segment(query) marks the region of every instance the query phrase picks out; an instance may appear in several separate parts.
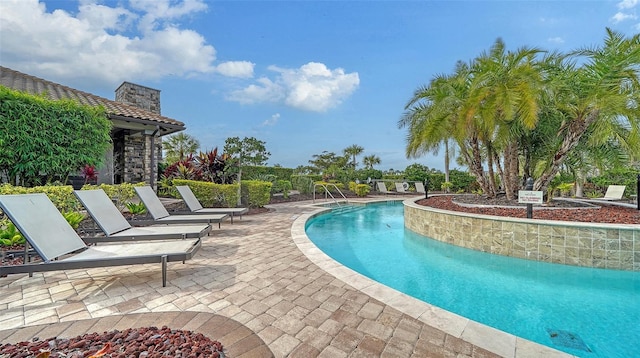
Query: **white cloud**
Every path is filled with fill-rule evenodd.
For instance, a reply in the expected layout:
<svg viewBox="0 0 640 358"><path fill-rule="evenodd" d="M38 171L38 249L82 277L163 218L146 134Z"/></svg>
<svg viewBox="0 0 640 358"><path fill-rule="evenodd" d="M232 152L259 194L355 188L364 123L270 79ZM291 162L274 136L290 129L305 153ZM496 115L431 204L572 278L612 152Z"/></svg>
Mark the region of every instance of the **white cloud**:
<svg viewBox="0 0 640 358"><path fill-rule="evenodd" d="M554 37L552 38L548 38L547 41L551 43L558 44L563 44L565 42L563 38L561 37Z"/></svg>
<svg viewBox="0 0 640 358"><path fill-rule="evenodd" d="M261 124L264 126L274 126L278 121L280 117L280 114L278 113L275 114L271 116L272 117L266 120Z"/></svg>
<svg viewBox="0 0 640 358"><path fill-rule="evenodd" d="M310 62L297 69L287 69L270 65L269 70L279 73L274 81L264 77L259 79L257 83L240 90L232 92L228 99L246 104L262 102L277 102L282 101L288 106L308 111L323 112L338 105L355 91L359 85L359 77L357 72L347 73L341 68L331 70L321 63Z"/></svg>
<svg viewBox="0 0 640 358"><path fill-rule="evenodd" d="M79 20L89 25L93 31L100 31L104 29L109 29L113 30L125 28L129 28L133 23L137 17L137 15L127 9L121 8L113 8L97 4L86 3L79 6L79 11L77 17Z"/></svg>
<svg viewBox="0 0 640 358"><path fill-rule="evenodd" d="M637 15L619 12L618 11L611 19L611 21L614 23L618 23L627 20L631 19L635 19L638 17L636 16Z"/></svg>
<svg viewBox="0 0 640 358"><path fill-rule="evenodd" d="M216 71L224 76L230 77L245 78L249 78L253 77L253 73L255 64L247 61L227 61L229 62L224 62L216 66Z"/></svg>
<svg viewBox="0 0 640 358"><path fill-rule="evenodd" d="M626 9L630 9L635 7L640 1L640 0L621 0L617 5L618 8L622 10Z"/></svg>
<svg viewBox="0 0 640 358"><path fill-rule="evenodd" d="M285 95L285 88L265 77L262 77L256 80L257 84L253 84L241 90L234 91L227 96L227 100L235 101L244 104L251 104L263 102L278 102L284 99Z"/></svg>
<svg viewBox="0 0 640 358"><path fill-rule="evenodd" d="M194 13L205 11L208 6L201 0L184 0L180 2L169 0L156 0L152 1L146 0L130 0L131 7L144 13L139 25L140 30L144 32L152 31L165 23L185 16Z"/></svg>
<svg viewBox="0 0 640 358"><path fill-rule="evenodd" d="M246 77L253 71L253 63L241 61L225 63L215 66L216 50L202 35L192 30L182 28L177 20L207 10L207 4L201 0L159 0L155 1L137 0L109 2L112 6L102 5L89 0L80 1L77 13L73 14L62 10L47 10L44 3L34 0L0 0L0 57L4 66L54 80L67 79L66 83L92 83L111 88L123 81L158 79L168 76L180 76L187 77L199 74L217 72L225 76Z"/></svg>

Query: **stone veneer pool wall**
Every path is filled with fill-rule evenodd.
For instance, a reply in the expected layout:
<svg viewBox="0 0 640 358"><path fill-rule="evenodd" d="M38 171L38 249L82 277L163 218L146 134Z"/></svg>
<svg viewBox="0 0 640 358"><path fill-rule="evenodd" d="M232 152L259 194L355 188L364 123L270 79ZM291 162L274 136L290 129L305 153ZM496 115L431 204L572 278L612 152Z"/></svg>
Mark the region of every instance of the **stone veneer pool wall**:
<svg viewBox="0 0 640 358"><path fill-rule="evenodd" d="M416 199L404 200L404 223L407 228L422 235L444 242L463 247L501 255L554 263L591 267L640 271L640 225L602 224L501 217L473 214L443 210L422 206L415 203Z"/></svg>

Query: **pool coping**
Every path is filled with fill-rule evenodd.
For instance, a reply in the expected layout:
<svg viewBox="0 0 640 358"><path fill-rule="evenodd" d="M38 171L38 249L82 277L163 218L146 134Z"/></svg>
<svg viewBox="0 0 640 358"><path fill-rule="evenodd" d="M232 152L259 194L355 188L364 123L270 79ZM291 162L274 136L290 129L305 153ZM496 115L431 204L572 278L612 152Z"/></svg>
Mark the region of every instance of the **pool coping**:
<svg viewBox="0 0 640 358"><path fill-rule="evenodd" d="M339 263L320 250L308 237L305 230L307 221L314 217L332 210L331 208L323 208L316 204L308 207L314 211L303 213L296 218L291 227L291 237L299 249L308 259L328 273L368 295L422 322L460 339L504 357L512 358L535 357L543 356L548 357L575 357L569 354L497 329L472 320L448 311L410 296L371 279ZM365 204L394 201L408 202L416 199L407 197L394 199L389 198L360 201L356 204Z"/></svg>

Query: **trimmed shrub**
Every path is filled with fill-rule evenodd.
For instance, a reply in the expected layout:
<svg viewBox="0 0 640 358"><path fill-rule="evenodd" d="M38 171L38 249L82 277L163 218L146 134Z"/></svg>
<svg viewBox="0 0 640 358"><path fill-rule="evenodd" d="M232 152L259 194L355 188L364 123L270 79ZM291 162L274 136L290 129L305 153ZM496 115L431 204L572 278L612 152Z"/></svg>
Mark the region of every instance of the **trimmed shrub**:
<svg viewBox="0 0 640 358"><path fill-rule="evenodd" d="M45 193L53 203L59 211L64 212L75 211L79 211L81 207L80 204L75 197L72 186L49 185L27 188L20 186L13 186L9 184L0 185L0 195L22 194L35 193Z"/></svg>
<svg viewBox="0 0 640 358"><path fill-rule="evenodd" d="M272 195L270 195L271 191L272 183L268 182L251 180L243 180L241 188L242 194L242 202L245 203L249 207L262 207L268 204Z"/></svg>
<svg viewBox="0 0 640 358"><path fill-rule="evenodd" d="M302 194L308 194L312 192L314 182L323 180L321 175L292 175L291 180L292 188L299 191Z"/></svg>
<svg viewBox="0 0 640 358"><path fill-rule="evenodd" d="M292 188L292 185L290 181L286 180L276 180L276 181L272 183L271 194L280 193L282 193L284 198L288 198L289 194L289 192Z"/></svg>
<svg viewBox="0 0 640 358"><path fill-rule="evenodd" d="M123 211L126 206L126 203L131 201L136 195L134 188L136 186L145 186L147 183L141 182L136 184L127 183L117 184L107 184L103 183L98 185L92 185L88 184L83 186L82 190L102 189L107 195L116 205L120 211Z"/></svg>
<svg viewBox="0 0 640 358"><path fill-rule="evenodd" d="M357 185L354 181L350 181L348 185L348 187L349 191L354 192L356 191L356 185Z"/></svg>
<svg viewBox="0 0 640 358"><path fill-rule="evenodd" d="M173 185L177 186L188 185L203 207L237 207L237 194L238 184L218 184L209 182L181 179L173 179Z"/></svg>
<svg viewBox="0 0 640 358"><path fill-rule="evenodd" d="M367 184L356 184L354 189L356 189L352 191L355 192L356 195L360 197L363 197L368 195L371 189L371 187Z"/></svg>
<svg viewBox="0 0 640 358"><path fill-rule="evenodd" d="M48 185L29 188L18 186L13 186L9 184L0 185L0 195L11 194L45 193L61 213L76 212L81 210L82 206L73 193L73 187L69 185ZM147 185L143 182L135 184L126 183L114 185L107 184L93 185L88 184L83 186L82 190L100 189L104 190L108 197L116 202L116 204L121 212L125 207L127 202L136 196L134 186L142 186Z"/></svg>

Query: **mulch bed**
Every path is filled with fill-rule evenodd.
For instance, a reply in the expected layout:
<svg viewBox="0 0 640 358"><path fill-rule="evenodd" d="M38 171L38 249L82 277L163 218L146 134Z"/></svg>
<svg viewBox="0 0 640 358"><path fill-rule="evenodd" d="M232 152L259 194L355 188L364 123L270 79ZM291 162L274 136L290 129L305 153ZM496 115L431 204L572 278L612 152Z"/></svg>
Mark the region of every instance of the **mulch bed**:
<svg viewBox="0 0 640 358"><path fill-rule="evenodd" d="M201 334L190 331L176 330L163 326L162 328L148 327L98 333L90 333L67 339L53 337L42 340L36 337L30 341L13 344L0 344L0 357L13 358L31 357L42 358L67 358L102 357L106 358L145 357L151 358L168 357L199 357L224 358L223 346L220 342L212 340Z"/></svg>
<svg viewBox="0 0 640 358"><path fill-rule="evenodd" d="M533 208L533 219L568 221L596 223L640 224L640 210L613 205L599 205L599 207L591 207L587 204L583 204L561 200L555 200L548 207ZM499 198L490 200L481 196L465 195L453 195L449 196L434 196L417 201L417 204L447 210L477 214L519 218L526 218L526 206L515 201L509 201L504 198ZM457 204L460 203L493 206L491 207L468 207ZM512 206L508 208L495 206Z"/></svg>

